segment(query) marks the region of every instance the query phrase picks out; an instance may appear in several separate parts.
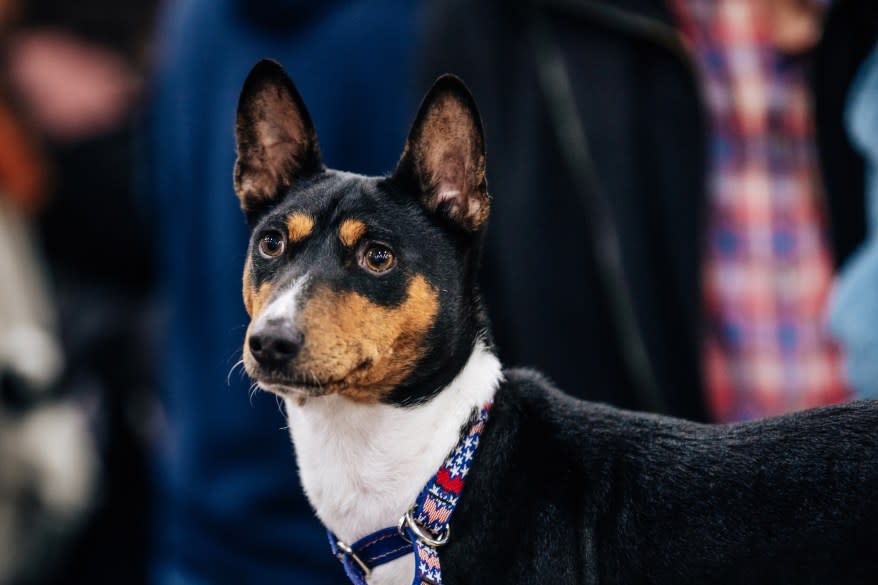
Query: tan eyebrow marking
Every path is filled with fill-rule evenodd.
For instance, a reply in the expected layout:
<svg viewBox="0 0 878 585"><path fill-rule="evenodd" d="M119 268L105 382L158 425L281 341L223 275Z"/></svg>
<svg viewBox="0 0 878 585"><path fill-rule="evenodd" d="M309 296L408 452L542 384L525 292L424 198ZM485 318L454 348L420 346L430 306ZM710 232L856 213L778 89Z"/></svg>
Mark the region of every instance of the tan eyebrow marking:
<svg viewBox="0 0 878 585"><path fill-rule="evenodd" d="M314 225L314 219L307 215L302 213L293 213L287 218L288 238L291 243L296 243L308 237L312 232Z"/></svg>
<svg viewBox="0 0 878 585"><path fill-rule="evenodd" d="M367 227L363 221L356 219L346 219L341 224L339 230L339 238L345 247L351 247L365 234Z"/></svg>

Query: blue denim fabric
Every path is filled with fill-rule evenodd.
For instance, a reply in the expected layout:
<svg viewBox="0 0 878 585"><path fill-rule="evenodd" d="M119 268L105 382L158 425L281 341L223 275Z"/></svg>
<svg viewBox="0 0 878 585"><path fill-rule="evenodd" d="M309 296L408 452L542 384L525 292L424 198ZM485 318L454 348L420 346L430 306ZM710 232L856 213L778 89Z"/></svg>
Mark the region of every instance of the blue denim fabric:
<svg viewBox="0 0 878 585"><path fill-rule="evenodd" d="M841 342L846 353L848 376L858 398L878 398L878 44L861 67L850 90L846 111L846 126L853 145L866 160L866 187L867 239L843 267L831 304L829 317L831 331ZM851 197L859 195L851 192Z"/></svg>

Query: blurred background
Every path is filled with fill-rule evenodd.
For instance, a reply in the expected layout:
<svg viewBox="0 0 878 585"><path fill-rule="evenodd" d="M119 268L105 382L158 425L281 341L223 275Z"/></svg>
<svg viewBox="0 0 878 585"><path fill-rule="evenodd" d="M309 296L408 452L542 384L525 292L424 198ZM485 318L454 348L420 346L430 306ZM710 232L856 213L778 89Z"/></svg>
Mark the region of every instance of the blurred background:
<svg viewBox="0 0 878 585"><path fill-rule="evenodd" d="M287 67L311 112L327 165L369 175L392 171L420 99L438 73L455 72L470 85L484 117L492 207L483 286L503 363L538 367L571 395L715 424L746 420L878 394L878 5L872 0L200 0L0 0L0 585L71 583L344 583L344 579L300 490L282 409L270 395L254 394L238 363L246 321L239 290L248 233L231 186L236 100L244 78L257 59L270 56Z"/></svg>

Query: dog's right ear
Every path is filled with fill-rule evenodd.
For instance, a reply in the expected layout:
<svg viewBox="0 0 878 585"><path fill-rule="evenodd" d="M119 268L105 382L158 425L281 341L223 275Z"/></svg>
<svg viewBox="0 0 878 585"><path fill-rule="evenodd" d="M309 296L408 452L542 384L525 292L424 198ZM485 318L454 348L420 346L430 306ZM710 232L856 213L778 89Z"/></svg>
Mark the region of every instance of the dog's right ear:
<svg viewBox="0 0 878 585"><path fill-rule="evenodd" d="M246 79L238 103L236 127L237 160L234 171L234 187L244 212L250 217L269 206L299 179L318 172L323 169L316 134L310 116L296 88L281 66L274 61L265 59L256 64Z"/></svg>

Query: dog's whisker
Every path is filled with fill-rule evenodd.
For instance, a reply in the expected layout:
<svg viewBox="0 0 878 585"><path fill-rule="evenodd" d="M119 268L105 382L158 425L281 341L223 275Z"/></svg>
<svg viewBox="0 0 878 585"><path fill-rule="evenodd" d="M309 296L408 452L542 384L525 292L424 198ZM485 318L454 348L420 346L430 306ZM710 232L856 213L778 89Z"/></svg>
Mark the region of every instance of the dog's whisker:
<svg viewBox="0 0 878 585"><path fill-rule="evenodd" d="M320 381L316 375L312 370L309 370L309 377L311 378L311 382L318 387L318 388L321 392L323 391L323 387Z"/></svg>
<svg viewBox="0 0 878 585"><path fill-rule="evenodd" d="M258 383L254 383L250 386L249 391L249 401L252 408L253 405L253 398L255 394L259 389Z"/></svg>
<svg viewBox="0 0 878 585"><path fill-rule="evenodd" d="M278 411L286 420L286 414L281 401L280 396L276 395L275 396L275 400ZM284 426L286 427L282 427L282 430L287 430L289 426Z"/></svg>
<svg viewBox="0 0 878 585"><path fill-rule="evenodd" d="M227 375L226 383L227 381L227 386L231 386L231 377L236 368L244 365L244 360L240 359L231 367ZM240 376L243 378L244 372L243 367Z"/></svg>
<svg viewBox="0 0 878 585"><path fill-rule="evenodd" d="M315 386L322 392L323 392L323 384L320 383L320 380L317 379L317 375L313 373L311 374L311 378L313 381Z"/></svg>

